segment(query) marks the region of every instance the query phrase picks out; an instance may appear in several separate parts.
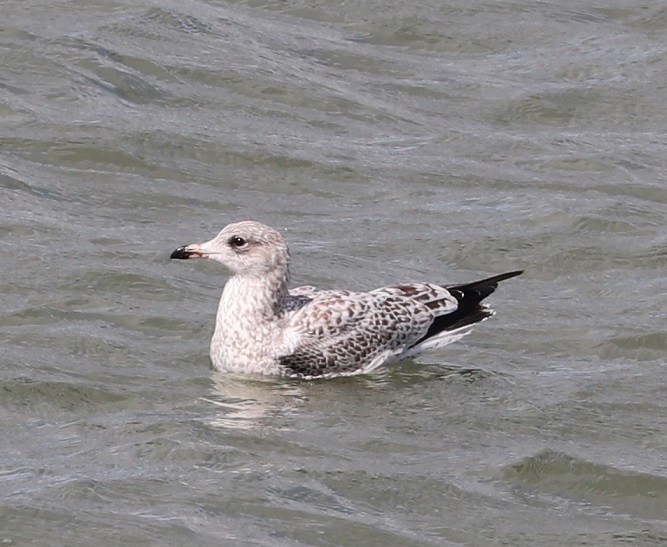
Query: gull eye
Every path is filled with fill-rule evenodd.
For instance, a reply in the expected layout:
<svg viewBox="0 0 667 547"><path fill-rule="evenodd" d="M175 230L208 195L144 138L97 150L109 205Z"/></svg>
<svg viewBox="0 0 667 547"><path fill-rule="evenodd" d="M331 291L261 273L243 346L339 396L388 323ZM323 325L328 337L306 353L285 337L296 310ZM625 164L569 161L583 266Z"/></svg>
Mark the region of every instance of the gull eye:
<svg viewBox="0 0 667 547"><path fill-rule="evenodd" d="M240 248L246 245L246 240L242 237L238 236L234 236L230 238L229 243L230 243L232 247Z"/></svg>

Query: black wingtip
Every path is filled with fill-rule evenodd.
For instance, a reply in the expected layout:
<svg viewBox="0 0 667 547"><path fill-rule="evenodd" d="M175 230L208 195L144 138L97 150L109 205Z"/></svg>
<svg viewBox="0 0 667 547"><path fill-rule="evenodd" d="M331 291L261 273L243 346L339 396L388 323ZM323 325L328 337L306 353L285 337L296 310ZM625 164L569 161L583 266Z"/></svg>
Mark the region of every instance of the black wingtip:
<svg viewBox="0 0 667 547"><path fill-rule="evenodd" d="M524 270L515 270L477 281L460 285L450 285L445 287L449 289L465 289L470 290L482 287L492 288L491 292L497 288L497 284L502 281L515 277L524 273Z"/></svg>
<svg viewBox="0 0 667 547"><path fill-rule="evenodd" d="M456 311L436 317L425 335L413 345L413 347L443 331L451 331L475 324L495 314L491 309L481 303L484 299L495 291L499 282L521 275L525 270L515 270L466 284L445 286L457 300L459 306Z"/></svg>
<svg viewBox="0 0 667 547"><path fill-rule="evenodd" d="M505 280L515 277L524 273L524 270L516 270L500 274L477 282L481 284L492 283L498 283Z"/></svg>
<svg viewBox="0 0 667 547"><path fill-rule="evenodd" d="M498 282L518 276L524 273L525 270L521 269L523 270L516 270L504 273L497 276L497 280Z"/></svg>

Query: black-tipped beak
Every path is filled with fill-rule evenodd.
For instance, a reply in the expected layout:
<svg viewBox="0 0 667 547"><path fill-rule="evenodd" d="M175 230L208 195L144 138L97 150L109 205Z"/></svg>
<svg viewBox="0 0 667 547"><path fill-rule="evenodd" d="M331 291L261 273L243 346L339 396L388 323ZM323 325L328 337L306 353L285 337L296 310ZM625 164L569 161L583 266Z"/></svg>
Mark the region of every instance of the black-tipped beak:
<svg viewBox="0 0 667 547"><path fill-rule="evenodd" d="M191 252L187 250L187 246L182 246L174 250L170 256L171 259L186 259L190 258L191 254Z"/></svg>
<svg viewBox="0 0 667 547"><path fill-rule="evenodd" d="M180 259L199 258L203 256L202 252L194 246L190 245L184 245L174 250L170 256L171 259Z"/></svg>

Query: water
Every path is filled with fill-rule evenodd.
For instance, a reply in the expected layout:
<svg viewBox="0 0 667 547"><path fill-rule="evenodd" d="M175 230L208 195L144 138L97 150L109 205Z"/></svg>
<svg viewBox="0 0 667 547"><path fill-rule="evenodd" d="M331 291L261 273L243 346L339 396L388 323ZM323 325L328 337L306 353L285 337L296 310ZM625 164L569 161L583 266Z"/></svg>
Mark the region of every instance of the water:
<svg viewBox="0 0 667 547"><path fill-rule="evenodd" d="M667 12L662 2L412 2L160 2L109 0L44 3L6 0L0 32L0 189L2 245L0 391L0 540L8 544L467 545L659 544L667 540L666 388L667 320L666 49ZM409 280L465 281L519 267L528 270L491 297L498 314L461 343L367 377L314 382L234 378L212 372L207 355L216 302L226 275L214 264L169 262L168 254L179 245L208 239L226 223L251 217L280 228L292 244L294 282L356 289Z"/></svg>

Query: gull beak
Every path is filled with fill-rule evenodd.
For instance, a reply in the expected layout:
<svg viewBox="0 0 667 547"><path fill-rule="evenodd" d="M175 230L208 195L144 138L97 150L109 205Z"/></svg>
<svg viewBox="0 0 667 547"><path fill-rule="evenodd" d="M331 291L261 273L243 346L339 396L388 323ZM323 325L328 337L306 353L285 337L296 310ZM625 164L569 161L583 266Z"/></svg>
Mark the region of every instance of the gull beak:
<svg viewBox="0 0 667 547"><path fill-rule="evenodd" d="M191 244L182 246L173 251L169 258L174 259L180 259L201 258L205 258L208 256L208 252L204 249L202 244Z"/></svg>

